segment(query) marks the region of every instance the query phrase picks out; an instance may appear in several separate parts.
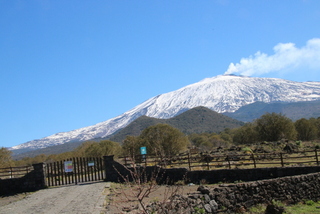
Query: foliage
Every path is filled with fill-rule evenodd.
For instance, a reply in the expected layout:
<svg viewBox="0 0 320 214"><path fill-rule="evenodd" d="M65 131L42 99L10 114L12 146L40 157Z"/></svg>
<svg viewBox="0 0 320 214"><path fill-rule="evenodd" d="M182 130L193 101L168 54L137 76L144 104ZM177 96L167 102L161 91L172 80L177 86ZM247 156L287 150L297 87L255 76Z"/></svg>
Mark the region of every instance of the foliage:
<svg viewBox="0 0 320 214"><path fill-rule="evenodd" d="M38 155L44 154L47 155L58 155L62 153L69 152L73 151L74 150L78 147L82 145L83 142L70 142L68 143L62 144L48 147L40 149L30 151L26 152L23 152L19 154L15 154L15 152L11 155L15 158L14 159L20 160L27 157L35 157Z"/></svg>
<svg viewBox="0 0 320 214"><path fill-rule="evenodd" d="M244 147L243 149L242 147L242 151L246 154L253 154L253 153L252 149L248 147Z"/></svg>
<svg viewBox="0 0 320 214"><path fill-rule="evenodd" d="M187 149L189 142L186 136L181 132L177 129L170 126L166 124L157 124L157 125L149 127L142 132L140 136L142 146L146 146L149 154L155 154L163 157L166 156L172 156Z"/></svg>
<svg viewBox="0 0 320 214"><path fill-rule="evenodd" d="M99 142L87 142L81 145L76 151L77 156L88 157L100 157L108 155L119 155L121 151L121 147L120 144L109 140L103 140Z"/></svg>
<svg viewBox="0 0 320 214"><path fill-rule="evenodd" d="M132 122L124 128L118 131L109 137L108 139L117 142L123 142L124 139L128 136L139 136L144 129L157 124L161 123L165 123L165 121L167 120L154 118L143 115Z"/></svg>
<svg viewBox="0 0 320 214"><path fill-rule="evenodd" d="M320 117L316 118L318 119L314 118L311 118L309 119L312 124L316 127L317 131L317 138L320 138Z"/></svg>
<svg viewBox="0 0 320 214"><path fill-rule="evenodd" d="M83 143L78 147L72 151L60 153L61 154L49 154L51 155L41 154L34 157L25 157L19 160L15 161L15 165L20 166L29 166L33 164L38 163L44 162L47 163L64 160L69 159L75 157L101 157L105 155L120 155L121 151L121 147L119 143L114 142L106 140L103 140L99 142L92 141L88 141Z"/></svg>
<svg viewBox="0 0 320 214"><path fill-rule="evenodd" d="M285 141L278 142L284 138L294 140L296 135L302 141L295 142L298 146L309 149L320 148L319 140L320 138L320 118L300 119L294 123L282 114L272 113L266 113L252 123L248 123L243 126L234 129L226 128L220 133L209 132L197 133L191 133L187 137L179 130L167 124L159 124L150 126L144 129L140 136L132 136L128 135L123 141L122 147L120 144L110 140L92 141L85 142L72 151L55 154L50 153L48 148L42 151L46 153L22 158L13 157L19 161L13 161L11 156L12 152L5 148L0 148L0 166L19 166L30 165L41 162L51 162L63 160L74 157L98 157L106 155L129 155L131 156L139 154L139 149L142 145L147 147L148 154L155 154L161 156L172 156L177 154L186 150L190 143L202 151L210 151L221 152L221 148L227 148L234 144L244 144L251 147L253 152L277 151L273 147L274 143L285 143ZM198 113L202 118L204 112L212 110L201 107L193 109L192 113ZM64 151L73 148L72 144L79 145L79 143L69 143L62 147ZM181 120L189 117L189 113L181 118L177 117Z"/></svg>
<svg viewBox="0 0 320 214"><path fill-rule="evenodd" d="M316 123L311 120L312 119L308 120L304 118L300 119L295 122L295 127L297 132L297 136L298 140L302 140L307 141L313 140L317 138L318 131L316 125Z"/></svg>
<svg viewBox="0 0 320 214"><path fill-rule="evenodd" d="M194 207L194 213L197 214L202 214L206 213L205 209L203 208Z"/></svg>
<svg viewBox="0 0 320 214"><path fill-rule="evenodd" d="M211 134L207 133L195 134L197 133L190 134L188 137L191 143L195 146L199 148L204 151L212 150L215 147L224 147L232 142L229 141L232 141L230 135L224 132L222 134L218 134L212 133Z"/></svg>
<svg viewBox="0 0 320 214"><path fill-rule="evenodd" d="M320 202L314 202L310 200L308 200L304 203L299 203L295 205L288 206L286 207L287 213L293 214L297 214L306 213L310 214L315 213L313 214L319 213L319 210Z"/></svg>
<svg viewBox="0 0 320 214"><path fill-rule="evenodd" d="M187 135L194 133L218 133L222 132L226 129L230 129L234 128L239 127L245 123L239 121L213 111L205 107L196 107L180 114L172 118L166 119L158 119L150 117L144 116L139 117L127 126L110 137L109 139L117 142L121 142L128 136L139 136L143 130L151 126L158 124L167 124L178 129L182 132Z"/></svg>
<svg viewBox="0 0 320 214"><path fill-rule="evenodd" d="M282 139L286 139L293 140L296 138L296 134L297 134L295 129L294 124L291 120L280 113L281 114L273 113L266 113L256 120L256 129L258 133L260 140L265 141L277 141Z"/></svg>
<svg viewBox="0 0 320 214"><path fill-rule="evenodd" d="M140 138L135 136L127 136L124 140L122 146L123 155L129 155L130 157L134 157L134 156L139 154L139 149L141 145L140 140Z"/></svg>
<svg viewBox="0 0 320 214"><path fill-rule="evenodd" d="M0 168L3 168L8 167L12 165L11 153L12 153L11 151L3 147L1 147L0 150Z"/></svg>
<svg viewBox="0 0 320 214"><path fill-rule="evenodd" d="M320 202L315 202L311 200L305 200L297 204L291 205L287 205L281 202L277 201L272 201L273 204L276 205L285 207L285 213L296 214L306 213L310 214L314 213L319 213L319 210ZM247 213L252 214L256 214L265 213L266 207L266 205L264 204L259 204L250 208Z"/></svg>
<svg viewBox="0 0 320 214"><path fill-rule="evenodd" d="M285 115L292 120L295 121L301 118L307 118L316 117L314 118L320 117L320 99L315 101L291 102L277 102L271 103L257 102L243 106L234 112L227 112L223 114L240 121L251 122L260 117L267 112L271 112L280 113Z"/></svg>
<svg viewBox="0 0 320 214"><path fill-rule="evenodd" d="M248 123L243 126L235 130L235 133L233 137L233 142L237 144L253 144L257 142L258 140L258 133L256 129L256 126L252 123Z"/></svg>
<svg viewBox="0 0 320 214"><path fill-rule="evenodd" d="M225 142L232 143L233 143L233 136L234 134L232 129L226 128L224 131L219 134L221 139L225 141Z"/></svg>

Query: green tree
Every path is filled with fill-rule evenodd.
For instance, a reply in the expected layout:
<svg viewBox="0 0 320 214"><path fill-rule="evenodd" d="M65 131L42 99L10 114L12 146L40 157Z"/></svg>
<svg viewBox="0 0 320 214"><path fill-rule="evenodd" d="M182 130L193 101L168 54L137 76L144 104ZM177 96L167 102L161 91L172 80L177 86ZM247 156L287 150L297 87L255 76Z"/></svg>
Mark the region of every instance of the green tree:
<svg viewBox="0 0 320 214"><path fill-rule="evenodd" d="M294 124L290 119L280 113L281 114L273 113L266 113L256 120L256 129L258 133L260 140L265 141L277 141L281 139L287 139L292 140L296 139L296 132Z"/></svg>
<svg viewBox="0 0 320 214"><path fill-rule="evenodd" d="M312 124L314 124L315 128L316 126L317 132L317 138L320 138L320 117L316 118L318 119L314 118L311 118L309 119Z"/></svg>
<svg viewBox="0 0 320 214"><path fill-rule="evenodd" d="M233 142L237 144L253 144L257 142L258 140L258 133L256 129L256 126L252 123L248 123L243 126L236 129L233 138Z"/></svg>
<svg viewBox="0 0 320 214"><path fill-rule="evenodd" d="M126 136L126 137L123 142L122 146L122 150L124 155L129 155L130 157L134 157L136 155L140 154L139 151L139 149L141 145L139 137L133 136Z"/></svg>
<svg viewBox="0 0 320 214"><path fill-rule="evenodd" d="M231 129L225 129L225 131L221 132L220 134L221 140L222 138L225 142L232 143L233 143L233 134L230 132L232 132Z"/></svg>
<svg viewBox="0 0 320 214"><path fill-rule="evenodd" d="M83 157L87 156L86 155L86 150L90 149L88 148L90 147L94 144L97 144L97 142L93 141L87 141L83 143L73 151L74 156Z"/></svg>
<svg viewBox="0 0 320 214"><path fill-rule="evenodd" d="M297 136L298 140L308 141L313 140L317 138L317 130L318 132L316 125L312 120L308 120L304 118L297 120L295 123L294 122L297 133Z"/></svg>
<svg viewBox="0 0 320 214"><path fill-rule="evenodd" d="M186 136L181 132L177 129L167 124L156 124L158 125L151 126L143 130L140 136L141 142L141 146L146 146L149 154L154 154L158 155L162 157L175 155L176 154L187 149L189 142Z"/></svg>
<svg viewBox="0 0 320 214"><path fill-rule="evenodd" d="M121 151L121 147L119 143L108 140L103 140L99 142L94 142L92 141L86 142L76 149L75 154L86 157L100 157L108 155L119 155Z"/></svg>
<svg viewBox="0 0 320 214"><path fill-rule="evenodd" d="M192 144L197 147L201 147L203 145L209 145L209 134L207 133L203 133L199 134L195 133L193 133L188 136L188 137Z"/></svg>
<svg viewBox="0 0 320 214"><path fill-rule="evenodd" d="M8 167L12 165L12 160L11 155L13 153L9 150L3 147L1 147L0 150L0 168L3 168Z"/></svg>

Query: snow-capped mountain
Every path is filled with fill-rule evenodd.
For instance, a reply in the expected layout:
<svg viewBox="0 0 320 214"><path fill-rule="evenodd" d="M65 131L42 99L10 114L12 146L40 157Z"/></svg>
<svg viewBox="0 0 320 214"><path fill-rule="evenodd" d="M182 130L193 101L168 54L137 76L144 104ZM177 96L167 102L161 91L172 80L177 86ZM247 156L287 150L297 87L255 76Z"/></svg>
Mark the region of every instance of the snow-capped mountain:
<svg viewBox="0 0 320 214"><path fill-rule="evenodd" d="M199 106L203 106L220 113L227 112L233 112L245 105L260 101L267 103L274 102L287 102L312 101L320 99L320 82L295 82L281 79L248 77L229 75L220 75L212 78L207 78L199 82L184 87L180 89L153 97L121 115L103 122L90 126L67 132L58 133L44 138L31 141L12 147L11 150L20 149L37 149L69 142L78 141L84 141L96 138L103 138L126 126L135 119L143 115L158 118L170 118L189 109Z"/></svg>

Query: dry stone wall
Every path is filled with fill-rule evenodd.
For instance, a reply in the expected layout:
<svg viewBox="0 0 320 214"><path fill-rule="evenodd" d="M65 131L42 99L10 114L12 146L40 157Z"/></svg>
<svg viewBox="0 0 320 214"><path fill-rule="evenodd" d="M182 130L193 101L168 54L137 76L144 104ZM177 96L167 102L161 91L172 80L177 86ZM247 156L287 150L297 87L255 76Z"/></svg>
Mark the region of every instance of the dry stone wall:
<svg viewBox="0 0 320 214"><path fill-rule="evenodd" d="M198 193L191 194L189 198L191 204L196 207L202 207L207 211L221 210L226 209L230 211L236 211L240 209L244 210L258 204L270 204L273 200L280 201L291 204L297 203L303 200L307 200L320 201L320 173L313 173L311 174L285 177L274 179L264 180L249 182L225 185L225 184L220 185L217 187L213 188L202 186L198 187Z"/></svg>
<svg viewBox="0 0 320 214"><path fill-rule="evenodd" d="M38 164L33 164L33 170L24 176L19 178L6 179L2 180L0 178L0 196L17 193L24 192L26 192L38 190L46 187L46 182L45 175L44 166L43 162Z"/></svg>

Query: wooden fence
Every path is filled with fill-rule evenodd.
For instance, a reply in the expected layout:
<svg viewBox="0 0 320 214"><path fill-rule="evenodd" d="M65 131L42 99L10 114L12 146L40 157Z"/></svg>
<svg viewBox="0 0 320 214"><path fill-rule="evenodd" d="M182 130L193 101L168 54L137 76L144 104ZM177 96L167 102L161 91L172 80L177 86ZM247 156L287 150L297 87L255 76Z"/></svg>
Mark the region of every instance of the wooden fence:
<svg viewBox="0 0 320 214"><path fill-rule="evenodd" d="M47 164L46 166L47 186L56 186L70 184L75 184L83 182L96 181L103 180L105 176L104 170L103 159L94 157L90 158L78 158L74 158Z"/></svg>
<svg viewBox="0 0 320 214"><path fill-rule="evenodd" d="M23 177L24 176L33 170L33 166L23 166L19 167L14 167L0 168L0 178L3 179L7 179Z"/></svg>
<svg viewBox="0 0 320 214"><path fill-rule="evenodd" d="M309 151L286 153L247 153L238 154L234 153L225 155L199 153L195 154L191 153L169 157L163 157L148 155L137 155L133 157L126 156L124 157L119 157L119 162L127 166L140 165L151 166L158 165L167 168L171 168L184 167L190 170L209 170L227 168L225 169L240 168L257 168L276 167L299 166L319 165L319 161L318 150Z"/></svg>

